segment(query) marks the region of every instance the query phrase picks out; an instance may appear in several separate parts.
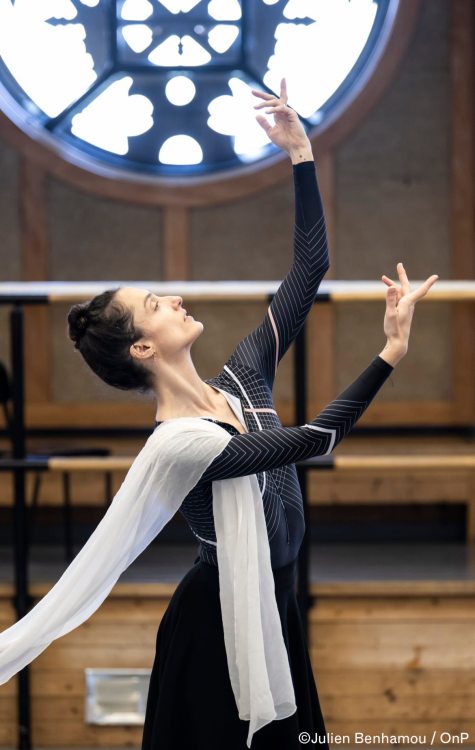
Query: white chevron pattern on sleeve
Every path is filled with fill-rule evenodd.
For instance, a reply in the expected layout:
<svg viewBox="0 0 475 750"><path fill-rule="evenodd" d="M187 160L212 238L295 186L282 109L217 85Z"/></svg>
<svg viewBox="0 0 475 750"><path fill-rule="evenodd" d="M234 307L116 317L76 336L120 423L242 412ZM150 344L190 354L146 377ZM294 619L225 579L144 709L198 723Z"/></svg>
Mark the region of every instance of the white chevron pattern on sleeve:
<svg viewBox="0 0 475 750"><path fill-rule="evenodd" d="M313 162L307 162L296 166L294 172L296 199L296 218L294 232L294 260L289 271L272 300L261 324L238 344L233 353L234 357L244 364L260 373L265 379L268 385L272 388L278 364L301 329L309 312L312 307L320 284L329 267L329 258L325 220Z"/></svg>

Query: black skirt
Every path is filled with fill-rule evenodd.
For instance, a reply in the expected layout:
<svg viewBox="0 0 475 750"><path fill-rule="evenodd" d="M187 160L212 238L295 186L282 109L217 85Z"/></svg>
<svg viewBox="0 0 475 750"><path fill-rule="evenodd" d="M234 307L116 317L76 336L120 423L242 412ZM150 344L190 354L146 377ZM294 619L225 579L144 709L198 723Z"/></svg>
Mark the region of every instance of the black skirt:
<svg viewBox="0 0 475 750"><path fill-rule="evenodd" d="M240 719L230 681L226 656L219 593L219 569L198 559L176 588L158 629L155 658L152 670L145 717L142 750L246 750L249 722ZM295 588L297 572L296 561L274 571L275 593L291 670L297 708L293 715L266 725L253 735L251 750L302 750L299 733L308 731L315 746L328 748L325 729L298 606Z"/></svg>

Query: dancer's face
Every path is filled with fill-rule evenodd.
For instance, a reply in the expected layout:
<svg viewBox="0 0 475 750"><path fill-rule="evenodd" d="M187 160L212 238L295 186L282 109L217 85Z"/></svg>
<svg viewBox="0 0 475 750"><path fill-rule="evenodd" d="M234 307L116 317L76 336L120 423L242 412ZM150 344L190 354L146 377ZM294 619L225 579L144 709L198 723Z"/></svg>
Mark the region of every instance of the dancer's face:
<svg viewBox="0 0 475 750"><path fill-rule="evenodd" d="M189 349L205 328L200 321L196 321L191 314L187 316L181 296L159 296L147 290L133 287L122 287L116 294L117 301L132 311L135 326L143 331L144 336L131 347L131 355L143 359L155 356L169 360L184 350Z"/></svg>

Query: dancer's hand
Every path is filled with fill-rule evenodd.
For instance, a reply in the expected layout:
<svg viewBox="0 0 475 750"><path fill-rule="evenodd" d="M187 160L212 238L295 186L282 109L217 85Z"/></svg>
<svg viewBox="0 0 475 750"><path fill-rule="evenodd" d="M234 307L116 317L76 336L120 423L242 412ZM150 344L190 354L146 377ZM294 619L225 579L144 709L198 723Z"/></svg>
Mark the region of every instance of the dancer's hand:
<svg viewBox="0 0 475 750"><path fill-rule="evenodd" d="M262 115L257 115L256 119L273 143L288 153L294 163L313 159L311 145L304 128L296 112L287 105L287 91L285 78L282 78L280 89L280 97L262 91L252 90L252 93L263 101L255 105L255 109L264 109L266 114L274 115L274 126Z"/></svg>
<svg viewBox="0 0 475 750"><path fill-rule="evenodd" d="M400 284L399 288L387 275L381 276L382 280L388 287L386 295L386 308L384 320L384 332L387 338L387 343L380 356L391 364L395 364L407 353L410 330L416 302L423 298L439 277L435 275L431 276L416 289L411 290L407 275L402 263L398 263L397 268Z"/></svg>

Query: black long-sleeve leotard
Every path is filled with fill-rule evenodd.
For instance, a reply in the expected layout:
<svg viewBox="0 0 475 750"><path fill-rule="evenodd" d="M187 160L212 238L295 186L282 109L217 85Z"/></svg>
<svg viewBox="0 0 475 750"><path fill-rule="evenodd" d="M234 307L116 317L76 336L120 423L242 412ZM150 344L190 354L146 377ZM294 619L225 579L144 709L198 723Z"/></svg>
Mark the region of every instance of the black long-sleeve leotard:
<svg viewBox="0 0 475 750"><path fill-rule="evenodd" d="M274 297L261 324L238 344L219 374L205 382L239 400L248 433L242 435L230 424L217 422L232 435L222 454L216 457L183 502L180 510L200 544L199 555L205 561L217 566L216 541L212 504L212 481L256 473L262 495L273 568L283 567L297 557L305 528L301 493L294 464L297 460L330 453L359 419L394 368L378 356L345 390L308 424L295 427L283 427L275 410L272 398L272 388L278 363L300 330L313 303L320 283L329 266L324 215L313 161L294 165L295 205L294 258L291 268Z"/></svg>

